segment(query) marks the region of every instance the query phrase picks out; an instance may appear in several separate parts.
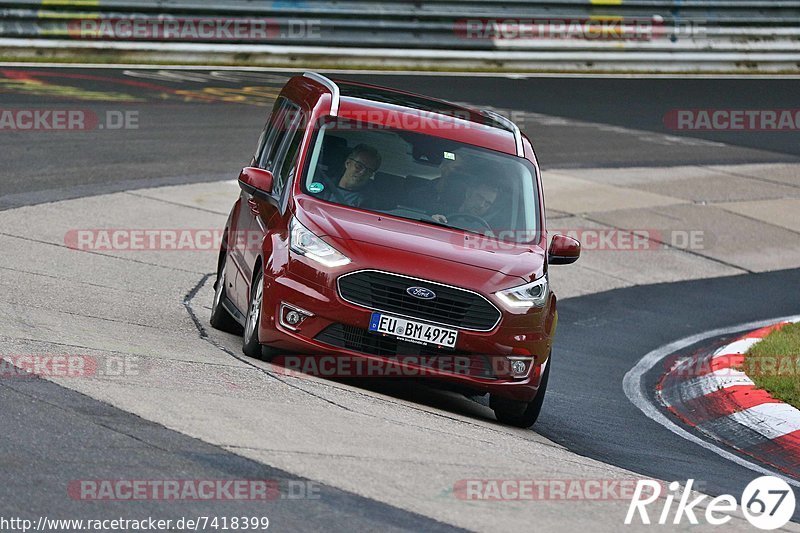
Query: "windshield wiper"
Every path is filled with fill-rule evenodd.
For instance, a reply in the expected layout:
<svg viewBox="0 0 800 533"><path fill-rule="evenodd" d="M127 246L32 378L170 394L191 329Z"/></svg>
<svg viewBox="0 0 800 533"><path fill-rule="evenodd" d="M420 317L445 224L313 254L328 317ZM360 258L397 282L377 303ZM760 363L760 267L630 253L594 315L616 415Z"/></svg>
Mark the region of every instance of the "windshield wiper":
<svg viewBox="0 0 800 533"><path fill-rule="evenodd" d="M479 231L469 229L455 226L447 225L449 224L439 222L432 219L418 218L414 220L421 222L430 224L449 229L461 230L467 232L475 234L482 236L485 236L485 234Z"/></svg>

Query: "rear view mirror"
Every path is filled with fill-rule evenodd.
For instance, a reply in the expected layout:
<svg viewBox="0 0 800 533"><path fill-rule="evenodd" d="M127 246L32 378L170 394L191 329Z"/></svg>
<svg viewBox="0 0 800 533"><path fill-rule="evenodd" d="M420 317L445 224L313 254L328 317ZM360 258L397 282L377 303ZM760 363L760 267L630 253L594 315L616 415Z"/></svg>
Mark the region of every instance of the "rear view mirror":
<svg viewBox="0 0 800 533"><path fill-rule="evenodd" d="M270 171L254 167L247 167L242 169L238 179L241 189L254 196L264 199L269 199L272 192L273 184L273 175Z"/></svg>
<svg viewBox="0 0 800 533"><path fill-rule="evenodd" d="M559 234L553 236L548 252L548 264L558 265L561 264L570 264L576 262L580 255L580 242L573 238Z"/></svg>

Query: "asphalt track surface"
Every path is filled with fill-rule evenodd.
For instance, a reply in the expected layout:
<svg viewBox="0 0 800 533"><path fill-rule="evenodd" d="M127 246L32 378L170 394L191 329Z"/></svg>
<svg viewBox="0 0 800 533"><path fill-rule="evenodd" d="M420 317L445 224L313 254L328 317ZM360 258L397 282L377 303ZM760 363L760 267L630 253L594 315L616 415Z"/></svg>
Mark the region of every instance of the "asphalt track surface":
<svg viewBox="0 0 800 533"><path fill-rule="evenodd" d="M648 418L629 401L622 390L622 379L644 354L681 338L723 327L791 315L797 312L797 296L787 293L786 288L800 285L800 268L775 272L627 288L559 301L559 328L547 405L535 427L536 431L577 453L661 479L694 479L710 494L739 494L757 474L679 437ZM734 333L725 337L713 338L681 350L680 355L688 355L705 346L720 345L739 336ZM656 381L668 368L658 365L645 375L646 388L654 392Z"/></svg>
<svg viewBox="0 0 800 533"><path fill-rule="evenodd" d="M89 109L101 116L108 112L137 112L138 129L102 130L58 133L33 131L6 133L0 137L0 152L4 173L0 188L0 208L158 185L218 180L221 176L233 178L250 156L273 99L287 79L287 74L248 72L233 74L223 71L211 82L206 72L180 72L179 80L159 74L158 70L133 70L134 76L114 69L65 69L0 67L0 102L9 108ZM525 116L517 122L534 143L543 168L669 166L684 164L721 164L800 161L800 145L795 134L784 132L691 132L667 130L663 117L673 109L790 109L795 106L798 80L686 79L541 78L524 79L390 75L339 74L340 78L384 84L447 99L547 115L543 120ZM654 145L647 132L674 136L674 142ZM586 122L593 126L576 127Z"/></svg>
<svg viewBox="0 0 800 533"><path fill-rule="evenodd" d="M796 293L785 288L800 286L800 269L621 289L561 301L559 329L546 405L533 430L579 454L664 480L695 478L708 494L739 493L757 474L674 435L645 416L626 398L621 378L647 352L675 340L715 328L797 313ZM139 103L77 100L81 107L102 111L127 109L139 112L139 129L106 134L100 131L50 135L46 132L4 133L0 138L0 209L154 185L230 179L247 159L269 108L234 103L182 101L174 90L200 91L204 82L172 82L138 79L153 86L134 85L118 71L35 68L39 79L59 79L85 92L119 91L140 98ZM626 133L625 128L664 132L662 115L672 108L735 108L758 97L764 109L790 108L796 96L797 80L635 80L556 78L506 79L458 79L430 76L368 76L373 81L453 99L611 125L599 139L595 130L576 130L558 124L526 131L534 140L544 167L701 164L800 161L800 147L795 136L736 133L696 135L729 145L715 150L678 144L658 150ZM0 451L4 482L0 492L0 510L5 516L70 515L75 503L51 495L90 468L96 478L297 478L174 432L44 380L32 379L0 382L0 425L3 429ZM272 521L288 523L301 518L303 530L385 530L393 528L432 531L451 528L430 519L326 486L321 500L279 501L267 511ZM48 95L41 88L0 93L4 107L77 108L69 97ZM173 506L150 502L140 506L105 504L93 507L93 516L149 514L167 518L176 512ZM235 514L237 503L182 505L179 514ZM282 76L271 75L270 87L280 88ZM646 375L647 384L654 384L660 368ZM172 96L163 97L163 86L169 86Z"/></svg>

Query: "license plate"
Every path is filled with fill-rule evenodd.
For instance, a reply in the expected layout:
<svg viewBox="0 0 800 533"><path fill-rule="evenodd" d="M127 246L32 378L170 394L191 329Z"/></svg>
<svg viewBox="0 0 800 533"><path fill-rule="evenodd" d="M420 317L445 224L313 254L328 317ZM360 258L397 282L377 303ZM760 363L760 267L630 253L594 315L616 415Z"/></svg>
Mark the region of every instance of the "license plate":
<svg viewBox="0 0 800 533"><path fill-rule="evenodd" d="M451 348L455 347L458 331L451 329L379 313L372 313L369 327L369 331L390 335L419 344L427 345L429 344Z"/></svg>

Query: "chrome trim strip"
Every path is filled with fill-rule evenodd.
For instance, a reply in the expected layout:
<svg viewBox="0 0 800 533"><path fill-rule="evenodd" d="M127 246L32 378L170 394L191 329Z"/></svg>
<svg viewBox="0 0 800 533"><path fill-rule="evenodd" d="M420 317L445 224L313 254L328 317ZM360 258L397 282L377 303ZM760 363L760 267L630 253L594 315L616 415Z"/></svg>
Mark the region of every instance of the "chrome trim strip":
<svg viewBox="0 0 800 533"><path fill-rule="evenodd" d="M340 103L340 91L338 85L327 77L315 72L304 72L303 77L309 78L323 85L331 91L331 108L330 115L336 117L338 114Z"/></svg>
<svg viewBox="0 0 800 533"><path fill-rule="evenodd" d="M286 303L285 301L281 301L279 308L279 321L280 325L290 330L296 332L300 329L285 323L283 317L283 308L286 307L291 309L309 318L314 316L314 314L294 305Z"/></svg>
<svg viewBox="0 0 800 533"><path fill-rule="evenodd" d="M521 133L517 125L509 119L491 110L482 110L483 114L504 125L513 133L516 147L516 155L520 157L524 157L524 148Z"/></svg>
<svg viewBox="0 0 800 533"><path fill-rule="evenodd" d="M374 269L364 269L340 275L336 280L338 296L348 303L364 308L401 317L455 329L469 331L488 332L494 330L502 320L503 312L483 295L475 291L442 283L415 277ZM450 324L439 322L403 314L388 310L370 307L360 303L349 300L342 295L340 284L340 280L345 277L365 272L374 272L423 282L437 285L473 294L483 299L493 307L498 313L498 317L495 323L489 329L481 329L461 327Z"/></svg>

